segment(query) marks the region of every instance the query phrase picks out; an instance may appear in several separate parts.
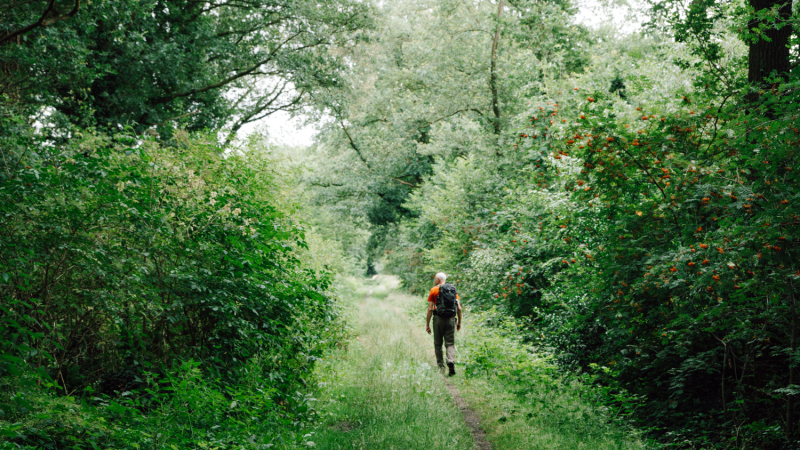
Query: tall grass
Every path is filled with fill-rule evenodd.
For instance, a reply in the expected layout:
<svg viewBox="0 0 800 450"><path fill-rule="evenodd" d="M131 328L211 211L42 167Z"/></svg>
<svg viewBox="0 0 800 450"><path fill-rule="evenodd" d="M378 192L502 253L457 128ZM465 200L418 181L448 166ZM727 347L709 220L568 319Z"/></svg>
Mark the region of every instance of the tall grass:
<svg viewBox="0 0 800 450"><path fill-rule="evenodd" d="M444 379L433 366L432 338L424 333L425 299L398 293L396 278L379 276L374 279L361 281L351 280L352 311L354 336L348 345L330 353L317 365L316 378L320 381L317 408L321 420L309 439L320 449L432 450L439 449L473 449L473 441L469 430L444 385ZM482 425L495 450L548 449L638 450L650 447L638 437L637 431L616 418L617 412L591 400L597 397L591 387L576 380L564 381L546 356L538 355L516 338L513 321L500 325L504 318L497 313L473 314L465 311L464 328L456 337L458 374L450 379L462 396L482 417Z"/></svg>
<svg viewBox="0 0 800 450"><path fill-rule="evenodd" d="M623 401L615 408L601 402L604 397L592 387L575 379L567 380L562 377L547 357L521 342L519 329L511 318L498 312L472 313L464 307L464 324L461 332L456 333L458 375L451 379L463 397L482 417L482 425L495 450L542 449L570 449L627 450L652 448L655 444L643 442L641 433L620 417L631 404ZM426 302L423 298L394 293L389 297L394 307L411 313L413 334L420 335ZM430 340L425 341L426 350L432 346Z"/></svg>
<svg viewBox="0 0 800 450"><path fill-rule="evenodd" d="M320 425L309 439L320 449L421 450L465 450L473 448L472 438L460 412L452 401L440 376L430 362L430 357L419 334L411 329L406 316L397 304L398 295L390 292L397 286L394 278L380 277L361 286L354 286L353 295L357 300L355 334L348 348L342 348L328 355L318 364L317 375L321 388L317 407L321 417Z"/></svg>

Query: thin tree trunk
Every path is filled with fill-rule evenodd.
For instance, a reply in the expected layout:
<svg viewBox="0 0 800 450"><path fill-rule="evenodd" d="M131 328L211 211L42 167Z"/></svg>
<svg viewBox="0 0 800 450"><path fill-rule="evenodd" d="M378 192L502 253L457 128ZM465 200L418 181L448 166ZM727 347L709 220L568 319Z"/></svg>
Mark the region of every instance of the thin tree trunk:
<svg viewBox="0 0 800 450"><path fill-rule="evenodd" d="M504 0L499 0L498 7L496 31L492 42L490 76L490 86L492 97L492 107L494 115L494 130L495 134L500 134L501 130L500 117L500 110L497 83L497 50L499 39L501 32L501 20L504 8Z"/></svg>
<svg viewBox="0 0 800 450"><path fill-rule="evenodd" d="M795 382L795 364L794 360L797 348L797 319L795 297L792 284L790 280L790 292L791 332L791 352L789 366L789 385L793 386ZM787 412L786 435L787 439L791 440L794 434L794 395L791 394L787 396Z"/></svg>
<svg viewBox="0 0 800 450"><path fill-rule="evenodd" d="M727 404L725 392L726 387L725 386L726 365L728 362L728 352L727 345L723 341L724 349L724 355L722 367L721 384L721 397L724 415L725 420L727 421L728 412L727 408Z"/></svg>

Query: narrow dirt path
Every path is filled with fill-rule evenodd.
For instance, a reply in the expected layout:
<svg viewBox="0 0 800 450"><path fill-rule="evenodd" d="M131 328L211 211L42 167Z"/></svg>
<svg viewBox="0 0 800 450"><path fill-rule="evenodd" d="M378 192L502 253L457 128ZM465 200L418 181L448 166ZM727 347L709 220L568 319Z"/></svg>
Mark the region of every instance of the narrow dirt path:
<svg viewBox="0 0 800 450"><path fill-rule="evenodd" d="M445 379L446 386L459 410L462 412L465 421L469 427L473 437L474 447L477 450L492 450L492 445L486 438L486 433L481 426L481 420L480 415L467 404L461 397L457 389L449 380Z"/></svg>
<svg viewBox="0 0 800 450"><path fill-rule="evenodd" d="M424 316L416 318L419 299L379 285L371 284L359 288L353 325L357 337L346 348L318 362L318 378L326 388L320 391L318 408L324 420L308 437L321 450L491 450L478 413L468 406L456 388L460 375L452 380L440 375L436 367L431 337L424 332ZM414 311L411 321L408 313Z"/></svg>

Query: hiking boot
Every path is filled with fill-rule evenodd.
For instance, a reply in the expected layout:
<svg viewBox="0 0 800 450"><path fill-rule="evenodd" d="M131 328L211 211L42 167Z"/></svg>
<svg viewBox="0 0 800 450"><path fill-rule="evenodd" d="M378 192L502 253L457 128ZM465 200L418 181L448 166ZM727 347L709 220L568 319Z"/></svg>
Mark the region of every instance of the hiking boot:
<svg viewBox="0 0 800 450"><path fill-rule="evenodd" d="M449 369L449 373L448 374L449 376L453 376L456 375L455 366L455 364L451 362L450 361L447 365Z"/></svg>

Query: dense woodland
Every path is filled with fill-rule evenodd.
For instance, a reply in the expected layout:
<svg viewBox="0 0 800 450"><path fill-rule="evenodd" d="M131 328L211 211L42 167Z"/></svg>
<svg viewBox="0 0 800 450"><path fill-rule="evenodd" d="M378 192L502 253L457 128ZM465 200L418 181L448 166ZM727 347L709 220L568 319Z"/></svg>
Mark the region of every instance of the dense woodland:
<svg viewBox="0 0 800 450"><path fill-rule="evenodd" d="M434 272L447 272L472 311L494 311L494 324L513 319L515 333L538 353L552 356L565 378L588 375L604 404L627 411L623 420L669 448L796 448L800 440L798 322L800 215L800 87L800 12L792 0L654 0L628 8L640 25L632 31L581 25L578 5L568 0L402 0L387 2L278 0L204 1L0 0L0 422L1 448L202 448L252 448L297 448L316 412L308 405L315 361L349 338L342 279L349 275L395 274L410 293L425 294ZM257 134L242 136L243 127L284 111L301 115L319 129L310 148L279 148Z"/></svg>

